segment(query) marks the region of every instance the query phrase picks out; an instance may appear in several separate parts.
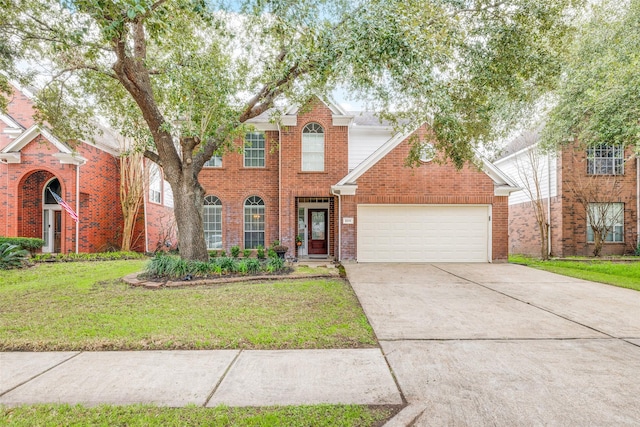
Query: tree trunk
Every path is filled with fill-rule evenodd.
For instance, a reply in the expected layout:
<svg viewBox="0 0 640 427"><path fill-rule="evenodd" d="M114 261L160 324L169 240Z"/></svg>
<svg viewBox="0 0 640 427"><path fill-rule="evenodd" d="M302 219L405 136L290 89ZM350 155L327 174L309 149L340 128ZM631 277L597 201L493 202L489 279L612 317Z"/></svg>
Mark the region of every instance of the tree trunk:
<svg viewBox="0 0 640 427"><path fill-rule="evenodd" d="M174 212L176 223L178 236L178 247L180 256L184 259L203 261L208 261L209 257L204 237L203 215L204 197L204 190L199 183L190 172L192 168L184 168L187 169L182 175L178 182L173 182L168 179L174 194Z"/></svg>
<svg viewBox="0 0 640 427"><path fill-rule="evenodd" d="M602 232L599 231L594 229L594 248L593 253L595 257L599 257L600 256L603 244L603 237Z"/></svg>
<svg viewBox="0 0 640 427"><path fill-rule="evenodd" d="M540 232L541 240L541 260L548 260L549 256L548 245L549 235L548 231L549 231L547 223L539 223Z"/></svg>

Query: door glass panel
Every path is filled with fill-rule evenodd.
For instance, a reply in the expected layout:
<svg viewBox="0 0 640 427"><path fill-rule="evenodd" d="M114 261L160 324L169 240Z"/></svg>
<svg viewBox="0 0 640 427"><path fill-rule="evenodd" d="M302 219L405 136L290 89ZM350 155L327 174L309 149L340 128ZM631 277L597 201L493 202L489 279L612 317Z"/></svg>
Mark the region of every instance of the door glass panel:
<svg viewBox="0 0 640 427"><path fill-rule="evenodd" d="M56 210L54 213L54 244L53 250L56 254L61 252L61 229L62 231L61 222L61 211Z"/></svg>
<svg viewBox="0 0 640 427"><path fill-rule="evenodd" d="M49 237L50 223L50 219L49 210L44 210L43 213L43 234L44 246L45 248L49 248L49 244L50 240Z"/></svg>
<svg viewBox="0 0 640 427"><path fill-rule="evenodd" d="M325 240L325 212L312 212L312 240Z"/></svg>

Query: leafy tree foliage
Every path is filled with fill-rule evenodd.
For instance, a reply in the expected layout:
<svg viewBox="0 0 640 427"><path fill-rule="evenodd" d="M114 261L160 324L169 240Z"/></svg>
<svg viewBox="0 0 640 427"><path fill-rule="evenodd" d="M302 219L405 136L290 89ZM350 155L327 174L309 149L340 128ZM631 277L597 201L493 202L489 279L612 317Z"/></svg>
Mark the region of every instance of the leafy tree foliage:
<svg viewBox="0 0 640 427"><path fill-rule="evenodd" d="M580 0L361 0L247 0L229 5L206 0L3 0L16 18L2 23L3 40L11 41L20 55L51 65L54 71L50 82L40 94L41 115L62 138L78 138L87 133L93 114L105 115L125 135L143 142L144 156L160 165L173 190L180 252L187 259L207 259L202 222L203 189L198 181L198 174L211 155L233 149L233 140L247 131L247 121L274 107L273 117L277 117L279 106L294 103L303 104L314 94L328 94L340 84L402 127L428 122L433 131L431 142L459 167L473 157L473 147L491 139L521 113L540 92L552 85L561 68L559 54L566 44L570 11ZM408 163L417 164L421 141L417 141Z"/></svg>
<svg viewBox="0 0 640 427"><path fill-rule="evenodd" d="M572 46L556 97L557 104L551 111L545 134L546 143L555 144L577 139L584 144L637 144L640 133L640 52L640 0L618 1L604 0L593 6L589 19L579 27L579 33Z"/></svg>

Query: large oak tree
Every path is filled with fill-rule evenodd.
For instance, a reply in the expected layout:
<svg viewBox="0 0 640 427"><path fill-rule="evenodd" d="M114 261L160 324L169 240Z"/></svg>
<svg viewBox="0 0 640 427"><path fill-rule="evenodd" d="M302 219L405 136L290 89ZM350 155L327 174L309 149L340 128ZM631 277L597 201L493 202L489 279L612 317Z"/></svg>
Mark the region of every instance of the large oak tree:
<svg viewBox="0 0 640 427"><path fill-rule="evenodd" d="M272 108L276 119L279 106L294 103L302 104L313 94L327 94L340 86L403 125L427 121L433 130L434 145L459 167L472 158L474 147L490 140L523 112L542 90L552 85L560 70L559 54L565 45L571 9L578 2L573 0L325 0L249 0L237 3L196 0L1 0L3 10L11 10L11 18L0 21L0 48L53 69L50 80L38 98L41 115L63 138L78 138L90 131L90 118L97 114L106 118L122 133L143 143L144 156L160 165L173 191L181 257L207 260L202 221L203 191L197 176L211 155L233 149L233 140L247 131L247 121ZM420 146L416 143L409 164L419 158Z"/></svg>

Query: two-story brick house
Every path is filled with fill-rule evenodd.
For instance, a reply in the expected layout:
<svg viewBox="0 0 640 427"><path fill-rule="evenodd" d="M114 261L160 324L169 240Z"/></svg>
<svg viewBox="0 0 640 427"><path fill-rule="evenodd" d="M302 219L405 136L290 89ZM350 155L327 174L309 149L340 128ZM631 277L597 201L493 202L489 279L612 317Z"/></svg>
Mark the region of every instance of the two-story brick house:
<svg viewBox="0 0 640 427"><path fill-rule="evenodd" d="M46 242L41 251L53 253L82 252L96 252L118 247L121 242L123 221L120 199L119 144L114 133L105 128L91 143L80 141L70 144L57 138L45 128L35 123L33 102L29 91L16 86L10 97L7 112L0 115L0 236L41 238ZM158 198L158 203L151 203L146 199L140 213L133 241L135 250L153 250L171 236L172 208ZM76 222L55 199L52 192L61 197L80 219ZM171 201L169 195L164 200Z"/></svg>
<svg viewBox="0 0 640 427"><path fill-rule="evenodd" d="M368 113L348 113L332 103L316 99L304 108L292 108L275 123L265 114L251 121L256 131L246 135L247 146L243 153L230 153L211 159L199 175L206 192L204 211L205 236L209 249L226 249L235 245L245 248L268 246L276 239L289 248L289 256L334 258L339 260L436 262L463 261L488 262L507 259L507 197L516 188L512 181L490 163L479 159L480 167L468 166L459 171L449 165L426 160L417 168L405 167L411 133L398 134ZM425 132L423 126L413 132Z"/></svg>
<svg viewBox="0 0 640 427"><path fill-rule="evenodd" d="M539 184L538 192L519 191L512 194L509 200L509 249L511 253L540 256L540 232L536 221L532 200L541 199L549 225L549 237L548 253L554 256L588 256L594 253L594 234L589 222L586 209L591 209L594 215L600 215L601 206L606 205L607 209L603 211L604 221L610 229L604 239L602 255L633 253L637 247L640 228L638 220L640 184L638 162L632 147L625 148L615 145L600 145L585 147L578 144L569 144L554 152L539 151L539 136L537 132L528 132L509 144L495 163L522 188L526 187L525 180L529 180L529 186L534 188L532 168L536 168ZM536 159L532 167L532 156Z"/></svg>

